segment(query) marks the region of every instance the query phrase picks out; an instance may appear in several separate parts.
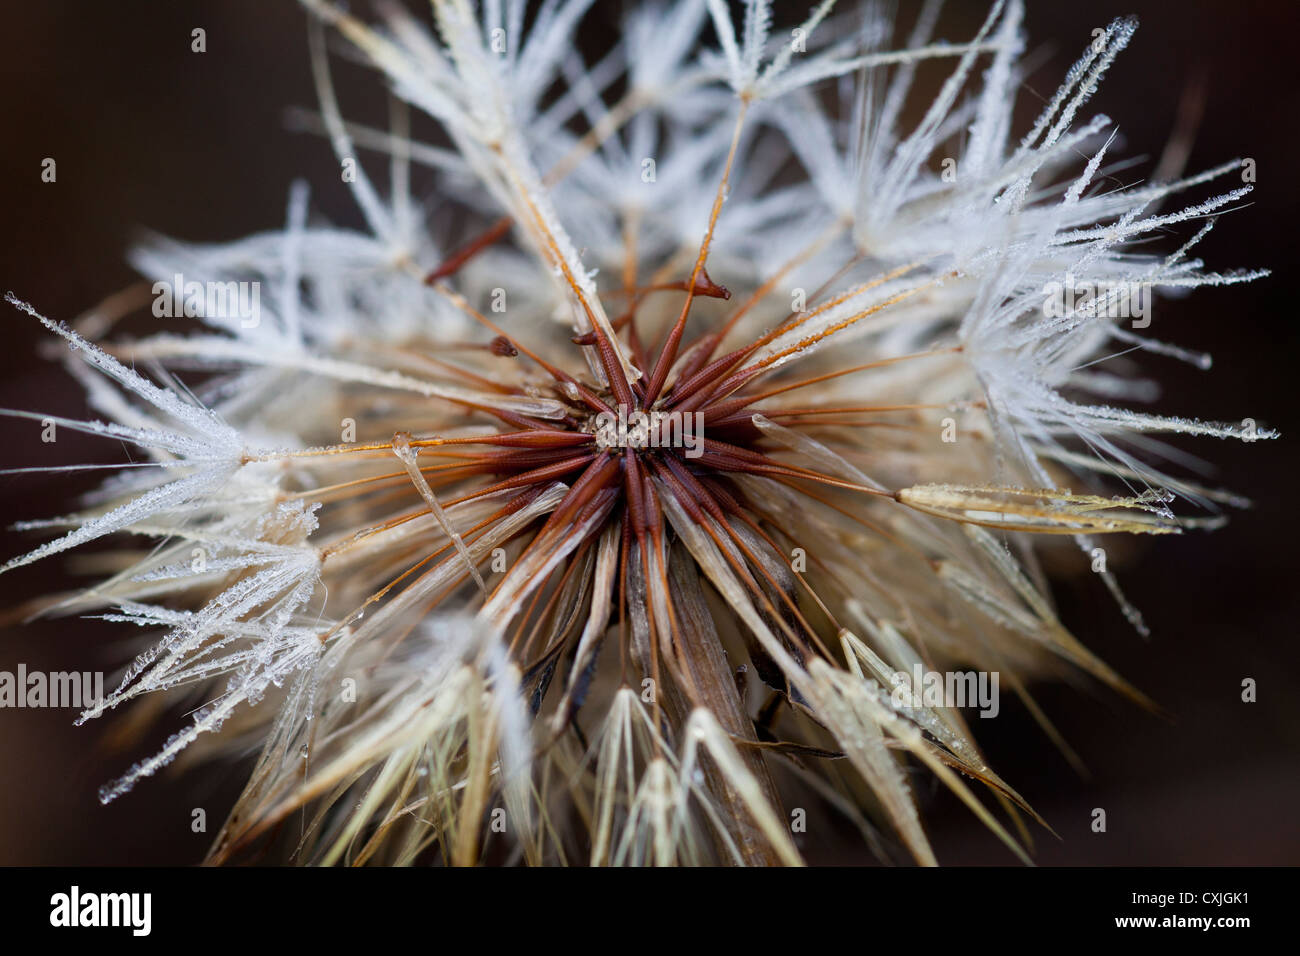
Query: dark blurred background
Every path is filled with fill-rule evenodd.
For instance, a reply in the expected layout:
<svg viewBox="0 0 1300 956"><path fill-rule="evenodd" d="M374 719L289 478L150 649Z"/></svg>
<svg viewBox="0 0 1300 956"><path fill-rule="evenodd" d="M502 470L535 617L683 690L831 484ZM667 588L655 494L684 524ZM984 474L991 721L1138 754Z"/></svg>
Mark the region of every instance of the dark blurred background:
<svg viewBox="0 0 1300 956"><path fill-rule="evenodd" d="M1297 439L1294 294L1285 290L1296 269L1296 36L1300 18L1290 0L1203 2L1029 0L1030 51L1041 55L1018 104L1027 123L1099 26L1132 12L1143 24L1084 113L1105 112L1117 122L1127 156L1147 155L1148 164L1120 175L1127 184L1150 172L1172 131L1185 90L1205 79L1204 111L1187 167L1193 172L1241 155L1257 160L1256 191L1197 248L1210 268L1269 267L1275 275L1259 282L1156 303L1152 335L1215 355L1211 373L1148 357L1142 365L1166 386L1159 410L1220 420L1251 418L1283 430L1282 441L1183 443L1219 465L1218 481L1256 501L1219 532L1134 543L1113 564L1152 628L1149 642L1132 632L1092 574L1062 575L1054 584L1064 620L1084 642L1173 714L1162 721L1104 692L1057 685L1036 687L1036 698L1092 771L1081 780L1018 704L1004 695L1001 717L974 728L994 768L1030 801L1062 838L1035 830L1036 858L1042 864L1279 864L1300 862L1300 666L1297 654ZM287 0L48 2L4 4L0 45L0 284L54 319L69 320L135 279L123 253L144 229L192 240L225 240L282 225L289 182L303 176L313 184L312 206L339 222L358 223L325 140L289 129L287 108L315 106L309 75L304 12ZM201 860L247 769L233 764L160 775L106 808L97 803L96 788L151 751L185 719L177 713L152 738L110 747L114 717L75 729L71 710L0 710L0 864L192 863ZM129 652L130 630L103 622L68 619L5 627L0 639L0 670L114 670ZM34 321L5 306L0 313L0 406L75 416L85 412L79 387L36 352L48 338ZM943 863L1014 862L953 799L918 778L936 851ZM0 475L0 523L59 514L90 478ZM0 576L0 609L76 583L58 558ZM347 116L383 125L386 95L369 74L335 59L335 77ZM37 422L0 419L2 467L47 462ZM121 460L119 449L62 430L57 446L60 463ZM938 35L955 42L974 35L986 5L953 0ZM608 46L620 3L600 0L582 35L589 58ZM808 840L813 858L845 864L866 859L825 832ZM38 539L5 531L1 559L25 551ZM1091 833L1091 810L1106 809L1107 833ZM190 830L195 807L208 812L208 834ZM1258 682L1258 702L1241 702L1241 681ZM191 52L191 30L206 30L206 53ZM57 160L57 182L41 182L41 162Z"/></svg>

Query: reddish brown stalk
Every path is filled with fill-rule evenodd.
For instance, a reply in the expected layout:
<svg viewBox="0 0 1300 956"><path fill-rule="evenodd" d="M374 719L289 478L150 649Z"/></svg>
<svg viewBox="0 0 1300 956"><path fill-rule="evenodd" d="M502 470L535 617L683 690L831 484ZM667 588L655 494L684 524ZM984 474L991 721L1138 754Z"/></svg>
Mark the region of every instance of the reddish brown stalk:
<svg viewBox="0 0 1300 956"><path fill-rule="evenodd" d="M705 412L705 423L718 430L751 423L753 415L758 414L772 420L785 419L797 419L799 423L812 426L835 424L862 424L867 427L915 427L910 425L882 422L872 419L835 419L822 417L858 413L883 413L897 411L948 407L941 405L893 406L870 406L818 409L779 409L747 408L751 401L747 400L742 404L735 402L727 402ZM739 409L727 415L727 406L734 406L739 404Z"/></svg>
<svg viewBox="0 0 1300 956"><path fill-rule="evenodd" d="M766 356L750 365L733 373L713 389L712 396L722 397L741 388L756 377L762 374L774 364L785 358L805 350L866 317L913 295L923 286L905 291L878 304L858 312L825 329L804 337L791 346ZM761 341L749 349L751 355L765 341ZM790 325L786 332L801 325L802 321Z"/></svg>
<svg viewBox="0 0 1300 956"><path fill-rule="evenodd" d="M913 359L957 353L963 350L959 347L931 350L858 365L779 386L745 396L747 404L836 378Z"/></svg>
<svg viewBox="0 0 1300 956"><path fill-rule="evenodd" d="M664 456L663 462L690 494L694 494L711 517L724 530L776 593L780 594L781 598L812 640L825 654L825 648L821 646L815 630L808 623L796 605L741 536L737 534L726 519L726 509L718 500L674 455Z"/></svg>
<svg viewBox="0 0 1300 956"><path fill-rule="evenodd" d="M720 344L749 310L768 295L785 276L816 254L836 235L843 230L845 224L841 221L836 223L830 230L780 268L765 282L715 331L703 334L687 350L696 350L696 354L683 365L679 380L690 377L706 363ZM860 253L837 272L837 276L862 260ZM812 301L816 300L827 285L834 280L834 276L813 293ZM791 313L783 323L797 313Z"/></svg>
<svg viewBox="0 0 1300 956"><path fill-rule="evenodd" d="M538 468L519 474L444 503L445 507L489 495L504 490L557 480L570 473L589 464L596 456L589 454L566 459L551 465Z"/></svg>
<svg viewBox="0 0 1300 956"><path fill-rule="evenodd" d="M625 519L621 522L620 535L618 601L618 617L620 664L620 678L625 684L628 680L628 669L627 652L628 642L626 613L627 573L632 534L629 520Z"/></svg>
<svg viewBox="0 0 1300 956"><path fill-rule="evenodd" d="M513 448L517 447L530 448L557 448L585 444L593 440L587 433L566 431L555 429L540 429L490 435L455 438L416 439L409 442L411 447L438 447L452 445L463 445L486 444Z"/></svg>
<svg viewBox="0 0 1300 956"><path fill-rule="evenodd" d="M581 521L574 517L582 514L584 508L600 501L600 494L618 467L618 461L608 455L589 455L580 460L573 459L574 464L564 474L583 466L587 466L521 554L520 560L543 542L549 545L556 532L561 532L563 527L580 525ZM488 492L484 490L470 495L465 499L481 496ZM510 487L510 479L505 482L499 483L497 487ZM508 576L492 590L494 596Z"/></svg>
<svg viewBox="0 0 1300 956"><path fill-rule="evenodd" d="M594 344L609 386L618 404L627 410L635 407L632 391L615 351L615 345L603 334L591 315L592 329L596 339Z"/></svg>
<svg viewBox="0 0 1300 956"><path fill-rule="evenodd" d="M646 386L645 399L647 406L653 405L658 398L669 371L676 358L685 327L707 259L721 208L726 196L730 174L737 150L748 106L748 99L742 99L723 173L710 213L709 222L687 288L687 297L677 320L669 331Z"/></svg>
<svg viewBox="0 0 1300 956"><path fill-rule="evenodd" d="M680 411L689 412L696 410L709 396L708 387L715 384L725 374L748 355L751 350L747 347L732 352L708 364L684 381L679 380L665 400L665 405ZM688 401L693 396L697 397L695 401Z"/></svg>
<svg viewBox="0 0 1300 956"><path fill-rule="evenodd" d="M695 459L696 463L717 468L724 471L772 475L806 479L829 485L882 497L895 498L894 494L832 477L793 465L782 464L761 453L721 442L714 439L704 438L702 454Z"/></svg>
<svg viewBox="0 0 1300 956"><path fill-rule="evenodd" d="M675 460L674 456L666 456L654 464L656 476L674 493L674 497L687 516L712 539L719 552L791 641L793 645L806 652L808 648L798 636L781 618L775 607L744 564L739 561L715 529L712 519L733 535L717 503L697 485L692 489L681 477L678 471L673 467Z"/></svg>
<svg viewBox="0 0 1300 956"><path fill-rule="evenodd" d="M427 275L424 280L425 284L431 285L455 273L476 255L506 236L513 224L513 218L508 215L498 220L479 236L461 247Z"/></svg>
<svg viewBox="0 0 1300 956"><path fill-rule="evenodd" d="M702 269L696 278L693 290L686 279L637 287L631 286L620 289L611 290L605 295L632 296L638 301L645 298L649 293L659 291L690 291L695 296L729 300L732 294L727 288L716 283L709 277L706 269Z"/></svg>
<svg viewBox="0 0 1300 956"><path fill-rule="evenodd" d="M728 514L743 522L770 546L775 555L782 556L785 552L762 526L761 522L751 513L752 509L741 504L718 480L707 476L697 476L697 480L703 485ZM836 618L808 583L802 573L791 568L791 572L800 583L808 595L819 607L832 627L838 632L840 626ZM763 520L769 521L783 533L787 533L770 516L762 515ZM823 651L826 651L813 631L814 640ZM813 561L817 560L813 554Z"/></svg>
<svg viewBox="0 0 1300 956"><path fill-rule="evenodd" d="M558 382L571 387L584 403L594 411L613 412L605 402L567 373L547 361L509 336L495 324L471 306L465 298L439 282L436 287L464 312L522 353L541 367Z"/></svg>
<svg viewBox="0 0 1300 956"><path fill-rule="evenodd" d="M773 329L750 344L731 354L736 357L733 367L775 339L805 324L812 319L852 298L915 269L917 264L909 264L897 268L864 285L849 290L808 312L791 314ZM712 391L711 396L723 395L738 388L760 371L779 359L802 350L880 310L915 293L918 289L910 289L877 305L863 310L822 332L806 337L794 346L764 359L745 371L755 370L746 377L739 373L726 380ZM733 379L738 379L740 384L728 387ZM692 404L691 409L700 406L698 401ZM710 369L720 363L711 363ZM691 392L700 386L694 385Z"/></svg>
<svg viewBox="0 0 1300 956"><path fill-rule="evenodd" d="M638 456L633 451L624 454L624 481L626 492L626 506L630 527L639 544L644 545L648 524L643 483L643 470Z"/></svg>

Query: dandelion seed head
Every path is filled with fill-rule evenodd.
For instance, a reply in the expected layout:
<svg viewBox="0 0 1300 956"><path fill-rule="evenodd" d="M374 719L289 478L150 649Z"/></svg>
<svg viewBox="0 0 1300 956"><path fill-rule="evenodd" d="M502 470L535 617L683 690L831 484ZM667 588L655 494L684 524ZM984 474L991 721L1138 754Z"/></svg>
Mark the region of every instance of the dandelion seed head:
<svg viewBox="0 0 1300 956"><path fill-rule="evenodd" d="M1145 333L1152 300L1262 277L1260 270L1210 272L1190 251L1249 188L1227 185L1236 164L1126 189L1097 188L1115 149L1112 121L1083 111L1137 24L1119 19L1092 41L1026 131L1012 121L1025 47L1022 2L998 0L968 41L939 44L933 7L904 36L878 10L824 0L778 30L769 1L636 4L618 41L589 63L574 42L591 0L528 5L435 0L431 23L391 7L372 25L325 0L306 0L319 112L296 121L326 135L366 225L350 230L320 220L304 182L291 188L283 227L220 245L153 239L131 253L149 282L258 291L257 310L196 310L189 331L96 345L11 295L8 300L69 343L68 364L100 418L59 424L129 444L141 457L86 498L75 516L30 524L63 533L3 566L6 571L111 535L147 538L152 548L116 552L113 574L76 597L35 599L35 611L95 613L153 635L90 720L150 693L204 702L159 750L102 790L114 800L191 748L212 757L260 741L245 790L210 852L212 861L242 860L291 814L310 808L318 822L287 854L304 863L802 863L786 808L819 793L884 855L935 863L908 773L932 773L1021 859L1026 853L989 798L1034 813L984 759L957 702L893 693L916 668L972 668L1014 687L1073 668L1146 705L1150 702L1074 637L1054 611L1036 558L1044 540L1072 539L1086 561L1102 535L1197 532L1242 499L1193 481L1157 435L1275 438L1268 426L1145 412L1157 383L1128 373L1126 355L1209 361ZM392 129L364 127L339 112L326 34L334 30L393 92ZM943 80L913 122L904 107L921 70ZM436 120L445 142L412 140L411 110ZM1144 627L1103 561L1097 585ZM437 197L426 206L411 187L413 165L433 176ZM1195 222L1195 232L1159 255L1151 243ZM388 163L388 194L371 178Z"/></svg>

